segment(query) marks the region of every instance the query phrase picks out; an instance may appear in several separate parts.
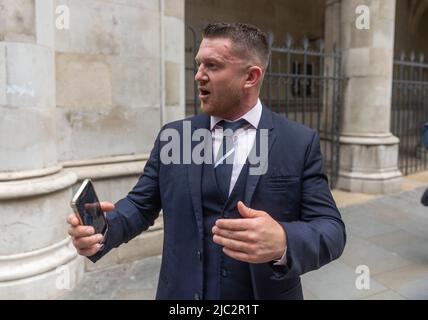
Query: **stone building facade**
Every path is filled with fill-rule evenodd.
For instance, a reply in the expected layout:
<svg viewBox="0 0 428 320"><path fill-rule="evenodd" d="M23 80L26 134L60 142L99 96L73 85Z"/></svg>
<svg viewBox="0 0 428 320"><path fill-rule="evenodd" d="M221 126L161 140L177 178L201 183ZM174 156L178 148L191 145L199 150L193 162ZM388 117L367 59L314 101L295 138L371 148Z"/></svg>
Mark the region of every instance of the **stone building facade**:
<svg viewBox="0 0 428 320"><path fill-rule="evenodd" d="M162 124L185 117L185 66L188 59L194 58L185 51L190 26L197 30L210 21L240 21L252 23L282 39L287 32L297 39L303 36L325 40L326 51L336 43L343 52L343 71L346 81L344 86L341 125L341 159L338 187L349 191L379 193L399 190L401 174L397 166L399 140L390 133L392 66L394 55L401 50L414 50L428 54L428 6L426 0L251 0L0 0L0 298L55 298L78 282L84 272L161 253L162 243L162 218L149 231L110 253L95 265L77 255L67 235L66 217L70 212L69 202L73 193L84 178L93 178L100 199L114 202L123 197L134 184L141 173L154 140ZM370 8L370 30L355 29L355 8L362 4ZM69 13L69 28L58 27L58 21Z"/></svg>
<svg viewBox="0 0 428 320"><path fill-rule="evenodd" d="M95 265L77 256L68 236L65 220L70 211L69 204L73 193L83 178L93 178L100 198L116 202L132 187L144 167L144 162L162 123L184 116L184 0L113 0L109 1L65 0L0 0L0 298L52 298L78 281L84 271L93 269ZM138 239L110 254L100 265L115 264L159 252L162 244L161 220L142 240ZM61 5L69 10L69 29L57 28L57 23L62 14Z"/></svg>

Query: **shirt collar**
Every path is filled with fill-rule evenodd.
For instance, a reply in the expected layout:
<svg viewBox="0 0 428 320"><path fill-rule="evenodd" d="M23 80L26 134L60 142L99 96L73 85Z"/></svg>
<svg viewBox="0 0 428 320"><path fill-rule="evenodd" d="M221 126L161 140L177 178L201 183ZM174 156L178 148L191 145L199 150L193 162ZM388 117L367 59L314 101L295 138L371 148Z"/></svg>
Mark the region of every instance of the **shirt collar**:
<svg viewBox="0 0 428 320"><path fill-rule="evenodd" d="M257 128L259 124L261 118L262 110L262 105L260 99L258 99L257 104L248 111L248 112L238 119L234 120L237 121L241 119L244 119L250 123L254 128ZM216 125L221 121L225 119L218 117L214 116L210 116L210 130L213 130ZM224 120L227 121L229 120Z"/></svg>

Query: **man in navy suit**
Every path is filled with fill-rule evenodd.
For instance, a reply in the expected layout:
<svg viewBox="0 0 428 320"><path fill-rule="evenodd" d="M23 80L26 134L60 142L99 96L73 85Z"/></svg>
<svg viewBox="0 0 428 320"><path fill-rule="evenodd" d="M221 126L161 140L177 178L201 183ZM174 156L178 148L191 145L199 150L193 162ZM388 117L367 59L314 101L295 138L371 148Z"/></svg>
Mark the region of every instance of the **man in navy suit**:
<svg viewBox="0 0 428 320"><path fill-rule="evenodd" d="M186 120L177 121L164 126L156 141L139 181L126 197L115 204L102 203L110 228L105 236L95 234L92 228L79 225L77 218L73 215L68 218L69 232L79 253L95 262L113 248L127 242L149 228L163 209L164 245L156 299L303 299L300 275L319 268L340 256L346 243L345 227L331 194L323 169L319 135L315 131L288 120L264 107L258 98L270 53L266 35L253 25L218 23L206 26L196 60L199 67L195 78L199 85L202 114ZM192 150L190 162L186 150ZM195 160L199 154L205 161Z"/></svg>

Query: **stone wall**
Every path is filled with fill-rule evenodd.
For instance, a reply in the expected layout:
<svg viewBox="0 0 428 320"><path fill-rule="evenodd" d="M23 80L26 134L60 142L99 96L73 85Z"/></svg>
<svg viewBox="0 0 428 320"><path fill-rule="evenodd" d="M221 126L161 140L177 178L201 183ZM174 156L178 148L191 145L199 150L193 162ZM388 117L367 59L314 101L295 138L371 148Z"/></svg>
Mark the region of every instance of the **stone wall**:
<svg viewBox="0 0 428 320"><path fill-rule="evenodd" d="M110 253L98 263L94 264L78 256L69 239L65 219L70 212L69 201L82 180L89 177L93 180L100 200L115 202L126 195L142 173L146 159L161 125L184 116L184 0L0 0L0 298L53 298L63 293L65 288L58 283L59 276L67 276L69 286L73 287L84 271L161 253L162 244L162 218L146 233ZM54 12L60 6L66 6L70 15L70 29L58 29L55 23L59 13Z"/></svg>
<svg viewBox="0 0 428 320"><path fill-rule="evenodd" d="M160 127L161 97L160 91L161 69L160 25L161 21L159 1L118 1L56 0L55 5L67 5L70 9L71 21L69 30L56 30L55 35L57 114L58 133L57 138L59 159L64 161L96 158L119 155L144 153L149 151Z"/></svg>

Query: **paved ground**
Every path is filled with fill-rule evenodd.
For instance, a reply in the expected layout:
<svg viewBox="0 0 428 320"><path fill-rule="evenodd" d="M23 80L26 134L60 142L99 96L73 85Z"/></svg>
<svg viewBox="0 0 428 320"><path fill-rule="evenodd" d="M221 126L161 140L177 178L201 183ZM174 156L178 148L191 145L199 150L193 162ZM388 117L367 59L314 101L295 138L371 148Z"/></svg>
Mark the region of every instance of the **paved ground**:
<svg viewBox="0 0 428 320"><path fill-rule="evenodd" d="M379 197L338 192L334 194L347 228L348 240L345 250L341 258L318 270L306 274L302 277L305 299L428 299L428 207L420 206L420 197L428 183L428 172L415 176L406 178L403 189L408 190L394 195ZM85 274L84 278L74 290L62 298L64 299L153 299L155 294L161 257L158 256ZM357 277L356 268L361 265L369 266L370 276L370 289L357 289L356 285Z"/></svg>
<svg viewBox="0 0 428 320"><path fill-rule="evenodd" d="M316 271L311 272L303 276L305 299L428 299L428 208L419 204L420 197L425 187L391 196L381 197L363 204L346 207L341 209L342 216L347 227L348 241L344 252L340 259ZM358 275L355 268L360 265L365 265L369 267L370 273L370 290L358 290L355 285Z"/></svg>

